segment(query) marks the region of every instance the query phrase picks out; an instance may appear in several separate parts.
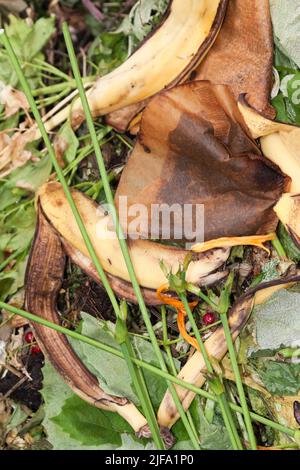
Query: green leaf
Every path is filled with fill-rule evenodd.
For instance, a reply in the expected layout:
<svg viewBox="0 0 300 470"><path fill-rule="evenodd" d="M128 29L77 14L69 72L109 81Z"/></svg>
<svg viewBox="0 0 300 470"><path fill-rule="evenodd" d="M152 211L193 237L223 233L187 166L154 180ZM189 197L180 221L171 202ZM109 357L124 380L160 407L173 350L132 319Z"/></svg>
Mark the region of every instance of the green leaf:
<svg viewBox="0 0 300 470"><path fill-rule="evenodd" d="M277 362L272 361L264 362L264 369L258 369L257 372L264 384L267 389L272 395L285 396L292 396L297 395L300 390L300 364Z"/></svg>
<svg viewBox="0 0 300 470"><path fill-rule="evenodd" d="M114 33L104 32L99 35L93 42L90 47L88 53L88 57L91 62L97 67L97 73L101 76L105 75L113 70L123 63L127 57L127 52L128 48L126 35L125 37L123 33Z"/></svg>
<svg viewBox="0 0 300 470"><path fill-rule="evenodd" d="M300 260L300 251L295 244L290 236L282 223L279 224L278 235L280 240L289 259L293 260L295 262L299 262Z"/></svg>
<svg viewBox="0 0 300 470"><path fill-rule="evenodd" d="M64 383L62 379L46 360L43 370L43 388L41 392L44 400L44 404L45 416L43 422L43 426L47 435L47 439L52 445L54 450L103 450L107 449L112 450L116 448L116 446L111 444L109 445L85 445L73 438L60 427L54 420L52 419L61 414L63 406L67 400L75 396L71 389ZM85 402L82 400L82 406L85 406Z"/></svg>
<svg viewBox="0 0 300 470"><path fill-rule="evenodd" d="M276 293L265 303L256 307L254 310L251 320L253 328L253 334L256 340L257 350L275 350L284 347L294 347L299 343L300 333L300 317L299 313L300 307L300 293L292 290L282 289Z"/></svg>
<svg viewBox="0 0 300 470"><path fill-rule="evenodd" d="M15 170L9 175L8 179L0 183L0 212L19 202L21 198L35 192L41 185L47 181L50 175L52 167L52 164L49 156L45 156L36 162L29 161L27 164Z"/></svg>
<svg viewBox="0 0 300 470"><path fill-rule="evenodd" d="M55 18L53 17L39 19L31 26L24 20L11 15L9 17L10 22L6 27L6 31L16 54L23 65L23 70L27 79L30 81L30 85L34 85L42 73L31 65L32 61L36 58L43 59L42 50L52 35L55 31ZM3 47L0 50L0 78L5 84L9 84L15 87L18 85L18 79L15 72L12 67L6 52Z"/></svg>
<svg viewBox="0 0 300 470"><path fill-rule="evenodd" d="M132 432L132 430L126 422L118 414L104 411L90 405L75 395L65 401L59 416L52 418L52 421L60 426L60 428L72 438L85 445L99 445L104 444L121 445L121 439L120 434L123 432Z"/></svg>
<svg viewBox="0 0 300 470"><path fill-rule="evenodd" d="M279 46L283 53L290 58L300 66L300 34L299 25L300 5L298 0L289 0L288 5L286 0L270 0L271 13L272 17L274 32Z"/></svg>
<svg viewBox="0 0 300 470"><path fill-rule="evenodd" d="M130 374L122 359L83 343L71 341L74 348L81 356L88 367L97 377L102 388L108 393L119 396L125 396L138 405L138 399L133 389ZM115 325L109 322L103 322L96 319L90 315L82 313L82 319L81 330L83 334L100 341L115 348L120 349L114 337L115 331ZM162 378L156 376L147 371L144 371L145 380L154 406L159 406L167 387L166 381ZM139 337L133 337L132 344L137 355L141 359L153 365L160 367L153 350L151 343L147 340ZM176 367L179 367L179 362L175 360Z"/></svg>
<svg viewBox="0 0 300 470"><path fill-rule="evenodd" d="M62 146L67 148L66 149L64 153L64 158L66 162L66 163L70 163L75 159L79 145L79 142L73 130L69 121L67 121L62 127L59 132L58 135L58 141L61 140Z"/></svg>
<svg viewBox="0 0 300 470"><path fill-rule="evenodd" d="M227 450L231 449L230 439L228 433L226 429L215 413L213 424L209 423L205 417L204 413L199 402L198 410L199 416L199 423L197 429L199 431L201 448L207 450Z"/></svg>
<svg viewBox="0 0 300 470"><path fill-rule="evenodd" d="M33 205L29 206L21 205L12 215L7 217L0 222L0 251L5 251L13 252L17 250L21 250L27 248L31 240L32 240L35 228L36 217Z"/></svg>
<svg viewBox="0 0 300 470"><path fill-rule="evenodd" d="M6 271L0 272L0 296L1 300L5 300L9 295L16 293L19 288L23 287L24 283L25 272L26 270L27 260L24 260L18 263L17 263L13 270Z"/></svg>
<svg viewBox="0 0 300 470"><path fill-rule="evenodd" d="M30 27L27 22L14 16L10 15L9 17L10 23L6 28L7 34L11 42L15 52L19 58L25 61L31 61L45 46L52 35L55 31L55 19L53 16L48 18L40 18Z"/></svg>

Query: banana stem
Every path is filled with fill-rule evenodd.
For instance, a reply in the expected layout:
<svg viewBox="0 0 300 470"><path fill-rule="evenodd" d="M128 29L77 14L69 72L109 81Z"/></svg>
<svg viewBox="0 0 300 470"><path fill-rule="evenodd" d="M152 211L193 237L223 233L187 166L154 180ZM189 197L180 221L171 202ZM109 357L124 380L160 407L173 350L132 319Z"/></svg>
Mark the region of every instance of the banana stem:
<svg viewBox="0 0 300 470"><path fill-rule="evenodd" d="M4 309L15 315L16 314L28 319L30 322L34 322L50 328L61 333L92 346L98 349L109 353L117 357L124 359L121 351L113 347L89 337L76 332L44 319L36 315L13 306L2 301L0 301L0 309ZM216 401L217 402L216 396L192 384L188 383L149 363L137 358L132 358L133 362L140 367L170 382L186 389L204 398ZM289 436L294 439L298 431L287 427L250 411L250 415L253 420ZM234 411L238 413L244 414L242 407L229 401L229 407Z"/></svg>

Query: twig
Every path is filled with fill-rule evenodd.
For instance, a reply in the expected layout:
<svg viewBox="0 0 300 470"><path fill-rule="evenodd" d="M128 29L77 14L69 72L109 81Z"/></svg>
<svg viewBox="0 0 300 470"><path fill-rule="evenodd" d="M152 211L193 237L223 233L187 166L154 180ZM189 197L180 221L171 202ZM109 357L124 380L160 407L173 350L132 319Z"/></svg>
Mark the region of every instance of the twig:
<svg viewBox="0 0 300 470"><path fill-rule="evenodd" d="M82 0L82 4L97 21L101 22L105 19L105 15L93 4L91 0Z"/></svg>
<svg viewBox="0 0 300 470"><path fill-rule="evenodd" d="M26 381L28 380L28 377L24 376L9 390L8 391L6 394L1 397L0 398L0 402L4 401L6 399L17 389Z"/></svg>

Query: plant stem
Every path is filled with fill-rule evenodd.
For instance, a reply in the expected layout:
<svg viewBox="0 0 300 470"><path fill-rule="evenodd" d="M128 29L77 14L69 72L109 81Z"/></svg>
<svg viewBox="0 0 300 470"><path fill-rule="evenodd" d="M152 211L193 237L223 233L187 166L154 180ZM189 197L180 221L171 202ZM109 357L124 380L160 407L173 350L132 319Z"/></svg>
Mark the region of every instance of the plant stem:
<svg viewBox="0 0 300 470"><path fill-rule="evenodd" d="M28 247L28 246L24 248L21 248L17 250L4 260L0 265L0 272L4 270L8 265L20 255L26 251Z"/></svg>
<svg viewBox="0 0 300 470"><path fill-rule="evenodd" d="M218 312L218 305L215 303L207 296L196 286L190 283L187 286L187 291L199 297L210 306L213 310Z"/></svg>
<svg viewBox="0 0 300 470"><path fill-rule="evenodd" d="M199 439L193 422L192 417L189 411L185 412L180 400L177 409L188 434L195 448L199 450L200 448L199 443ZM166 308L163 306L161 309L162 316L163 334L163 340L165 349L171 370L173 375L177 376L177 372L173 357L171 351L170 347L171 346L167 345L168 339L167 327L166 312Z"/></svg>
<svg viewBox="0 0 300 470"><path fill-rule="evenodd" d="M287 255L278 237L276 235L276 237L273 241L272 239L272 244L275 249L277 253L280 258L287 259Z"/></svg>
<svg viewBox="0 0 300 470"><path fill-rule="evenodd" d="M252 450L256 450L257 448L256 440L251 419L250 412L248 406L244 389L238 364L235 349L227 316L230 304L230 300L229 299L231 291L234 275L231 273L225 285L222 293L221 293L219 306L221 319L227 344L228 349L233 371L234 373L237 388L244 416L246 428L248 433L250 445Z"/></svg>
<svg viewBox="0 0 300 470"><path fill-rule="evenodd" d="M129 371L131 377L133 382L134 388L140 401L143 410L151 431L153 439L156 445L159 450L163 450L164 446L162 442L159 429L154 411L145 382L144 377L142 371L133 361L134 353L130 340L126 337L126 341L120 345L121 350Z"/></svg>
<svg viewBox="0 0 300 470"><path fill-rule="evenodd" d="M225 425L229 434L230 439L234 450L244 450L234 421L230 410L228 405L226 406L227 399L224 392L216 397L221 410ZM198 328L186 297L184 294L180 294L179 296L184 306L185 311L187 314L196 338L208 372L212 375L215 375L214 370L212 366L204 343L202 339ZM222 386L223 389L223 383Z"/></svg>
<svg viewBox="0 0 300 470"><path fill-rule="evenodd" d="M236 356L234 345L232 340L231 333L228 321L226 314L221 314L221 318L226 339L229 353L236 382L236 384L241 404L243 411L245 422L246 427L248 432L250 445L252 450L256 450L256 440L253 428L249 410L242 381L237 361Z"/></svg>
<svg viewBox="0 0 300 470"><path fill-rule="evenodd" d="M10 312L21 316L27 319L31 322L35 322L47 327L80 341L120 358L124 359L121 351L115 348L87 336L81 334L39 317L33 314L13 306L4 302L0 301L0 309L4 309ZM204 398L217 401L216 396L210 393L184 381L153 365L137 358L133 358L133 362L140 367L144 368L150 372L186 389ZM262 424L294 438L297 431L278 423L272 421L253 412L249 412L252 419ZM243 414L243 410L240 406L230 402L229 405L233 411Z"/></svg>

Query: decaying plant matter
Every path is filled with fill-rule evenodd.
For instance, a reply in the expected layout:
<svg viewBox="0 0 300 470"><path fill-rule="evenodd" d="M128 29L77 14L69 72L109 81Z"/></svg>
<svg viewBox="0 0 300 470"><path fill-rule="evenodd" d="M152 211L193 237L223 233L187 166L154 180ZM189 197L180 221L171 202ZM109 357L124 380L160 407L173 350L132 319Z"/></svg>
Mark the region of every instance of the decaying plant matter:
<svg viewBox="0 0 300 470"><path fill-rule="evenodd" d="M237 100L241 94L246 94L249 104L269 118L275 118L275 112L269 101L273 79L273 39L269 0L230 0L227 9L225 19L220 32L209 52L194 72L190 75L189 80L208 80L212 83L228 85ZM139 103L114 112L107 116L107 122L114 127L123 131L128 128L135 132L137 121L135 117L145 107L145 103Z"/></svg>
<svg viewBox="0 0 300 470"><path fill-rule="evenodd" d="M133 403L125 397L114 396L106 393L100 387L96 378L85 366L73 350L68 341L66 336L42 325L34 324L36 338L41 346L44 353L55 369L74 392L87 402L101 409L117 413L129 423L139 437L151 438L151 433L146 420ZM26 273L26 290L25 305L28 310L45 319L59 325L60 321L56 305L57 299L62 283L66 260L64 249L59 235L48 221L39 206L36 233ZM171 434L165 429L160 429L167 448L173 441Z"/></svg>
<svg viewBox="0 0 300 470"><path fill-rule="evenodd" d="M87 230L103 268L110 276L112 286L119 295L130 300L134 300L130 279L116 234L111 227L111 218L105 214L105 210L80 192L73 189L72 195L84 222ZM60 235L66 250L70 257L86 272L99 282L99 278L96 273L70 207L60 183L48 183L39 190L38 199L41 208L49 221ZM146 240L129 240L129 247L130 253L138 281L143 288L149 304L158 304L156 290L161 284L165 284L167 280L159 265L161 260L172 272L176 272L189 252L186 250ZM220 248L195 255L187 271L187 280L195 284L206 284L206 278L210 284L211 275L225 263L229 254L229 248Z"/></svg>
<svg viewBox="0 0 300 470"><path fill-rule="evenodd" d="M275 118L275 110L269 103L273 80L272 66L273 62L273 39L269 0L230 0L223 26L217 39L211 50L197 70L196 80L209 80L213 83L228 85L233 92L236 99L242 94L246 94L248 103L259 112L270 118Z"/></svg>
<svg viewBox="0 0 300 470"><path fill-rule="evenodd" d="M290 181L280 172L279 168L264 158L254 140L250 136L230 90L226 86L213 85L205 81L200 81L179 86L157 95L144 111L138 141L122 174L116 195L117 207L120 197L127 196L129 209L133 204L142 204L147 207L149 215L154 204L181 205L183 214L185 204L203 204L205 217L204 234L205 241L223 237L231 237L269 233L275 231L278 220L272 208L283 192L288 192ZM143 228L151 227L150 221L141 219L141 235L149 238L150 232L143 232ZM196 224L194 212L191 216L191 225L195 231ZM174 220L171 229L171 237L175 235ZM164 238L160 230L155 237ZM183 227L183 220L178 220L179 227ZM129 211L125 220L131 220Z"/></svg>
<svg viewBox="0 0 300 470"><path fill-rule="evenodd" d="M226 11L228 0L171 0L168 9L159 26L148 36L134 53L125 63L109 74L96 80L87 93L89 104L94 116L104 115L115 110L139 103L152 96L164 88L180 83L188 78L190 74L201 62L214 42L220 30ZM71 106L66 107L46 121L45 125L48 131L56 127L71 116L71 120L74 127L80 125L85 119L80 99L78 97Z"/></svg>
<svg viewBox="0 0 300 470"><path fill-rule="evenodd" d="M149 431L144 428L147 424L143 416L128 399L107 394L100 388L97 380L88 370L70 347L66 336L37 324L34 327L36 336L45 354L58 372L66 382L80 397L99 408L117 412L129 422L136 432L147 435ZM59 317L56 307L57 296L61 287L65 266L65 254L60 239L39 210L35 240L32 248L26 276L26 292L25 305L28 310L55 323L59 323Z"/></svg>
<svg viewBox="0 0 300 470"><path fill-rule="evenodd" d="M275 207L275 211L278 217L286 227L289 232L298 246L300 246L300 205L299 201L300 185L299 173L300 171L300 162L299 158L300 150L300 127L295 125L272 121L266 118L260 114L248 104L244 97L240 97L239 108L250 132L255 139L259 138L262 150L265 157L277 165L281 169L283 173L289 176L291 180L291 184L288 193L283 195Z"/></svg>
<svg viewBox="0 0 300 470"><path fill-rule="evenodd" d="M241 242L261 247L266 240L273 240L279 218L300 247L300 184L297 178L299 171L299 127L273 122L274 113L269 101L272 79L272 38L268 0L231 0L223 28L217 39L226 12L227 0L172 0L163 22L122 66L96 82L87 94L94 117L120 110L109 117L115 126L125 130L129 121L145 108L140 122L137 142L122 174L115 200L118 209L121 196L126 196L128 208L137 203L148 209L148 215L139 219L141 239L131 239L130 214L122 212L120 220L128 239L129 250L136 276L147 305L161 305L156 290L168 281L161 263L172 273L176 273L184 263L188 253L193 255L186 272L186 282L199 286L212 284L229 273L223 268L230 254L230 247ZM64 272L66 255L96 282L100 281L62 187L59 183L52 182L41 187L37 196L38 221L26 276L26 308L33 313L55 323L60 322L56 303ZM35 334L46 355L67 384L83 399L100 408L116 412L128 421L139 437L150 437L149 427L144 417L129 399L107 394L77 356L64 335L40 325L35 325ZM136 299L128 271L111 218L103 208L77 190L71 190L73 198L102 267L106 273L111 286L118 296L134 303ZM177 224L183 228L187 221L171 219L170 236L165 237L161 225L153 235L151 222L152 206L162 204L185 206L203 204L205 217L204 240L207 244L195 246L193 252L161 243L165 239L191 243L197 238L188 238L184 232L179 240L176 236ZM300 275L264 284L248 291L234 304L229 313L229 323L234 341L249 318L254 304L262 303L275 291L300 280ZM177 377L201 388L207 379L205 362L200 352L196 350ZM172 439L168 431L180 416L172 396L168 390L158 411L158 422L167 445ZM227 354L227 343L223 328L219 326L205 343L208 355L219 362ZM78 127L85 117L78 99L70 109L64 109L45 123L49 131L67 118L71 112L73 126ZM186 411L196 394L176 385L177 394ZM195 214L191 211L189 223L195 233L196 227ZM261 146L256 145L259 137Z"/></svg>
<svg viewBox="0 0 300 470"><path fill-rule="evenodd" d="M236 340L249 318L252 311L253 306L266 302L270 296L274 294L277 290L287 287L292 283L300 282L300 275L276 281L261 284L255 288L251 289L238 299L231 309L228 317L233 340ZM200 388L202 387L207 379L205 372L206 368L202 353L197 350L181 370L178 375L179 378ZM208 355L218 361L221 361L227 352L227 344L224 332L223 327L219 327L209 338L205 343L205 345ZM162 402L158 412L158 421L160 425L171 428L179 418L178 412L175 404L169 392L167 392ZM195 396L193 392L189 391L178 386L176 386L177 393L185 409L188 409Z"/></svg>

